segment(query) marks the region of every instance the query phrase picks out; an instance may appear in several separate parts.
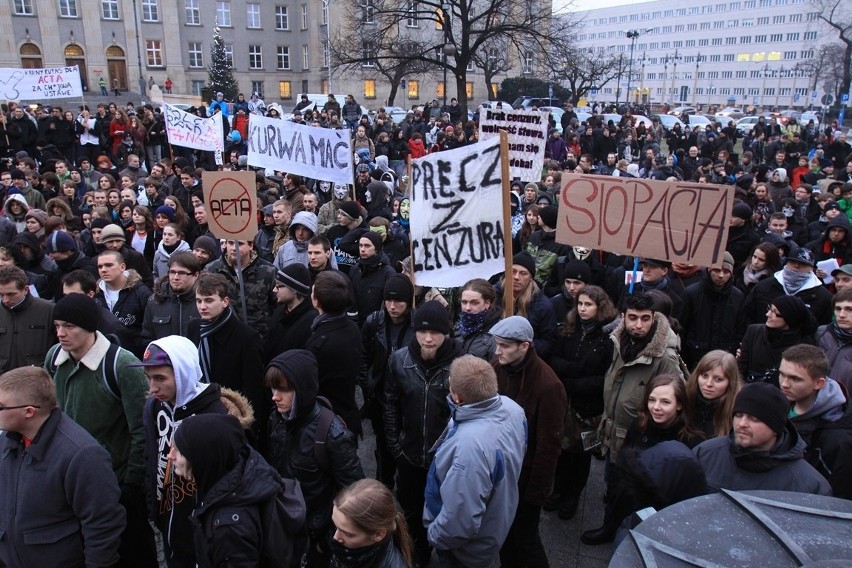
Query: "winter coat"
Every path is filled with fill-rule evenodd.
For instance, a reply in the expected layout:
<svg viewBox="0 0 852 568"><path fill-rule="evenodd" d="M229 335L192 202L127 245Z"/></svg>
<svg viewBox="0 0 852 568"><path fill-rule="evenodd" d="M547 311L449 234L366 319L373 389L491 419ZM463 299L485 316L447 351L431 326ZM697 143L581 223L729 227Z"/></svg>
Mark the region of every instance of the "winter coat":
<svg viewBox="0 0 852 568"><path fill-rule="evenodd" d="M556 339L557 323L551 301L540 291L533 295L528 305L526 318L533 328L534 334L533 344L539 356L544 358L548 357ZM495 288L497 293L496 305L502 305L502 298L503 292L502 287L499 283Z"/></svg>
<svg viewBox="0 0 852 568"><path fill-rule="evenodd" d="M125 327L137 334L141 334L145 311L148 300L152 295L152 291L141 280L141 276L135 271L129 269L126 273L126 282L119 292L118 298L111 309L107 303L104 291L107 285L102 281L98 281L98 290L95 299L98 304L110 310L122 323Z"/></svg>
<svg viewBox="0 0 852 568"><path fill-rule="evenodd" d="M184 252L191 251L189 244L184 240L180 240L174 250L170 252L166 250L163 241L160 242L155 253L154 257L152 274L154 279L157 279L163 276L166 276L168 272L168 262L172 254L179 252Z"/></svg>
<svg viewBox="0 0 852 568"><path fill-rule="evenodd" d="M733 432L727 437L712 438L692 449L704 469L709 487L717 490L722 488L735 491L764 490L792 491L824 495L831 495L831 488L827 480L804 460L805 443L796 431L792 424L788 422L775 447L768 451L759 451L752 449L743 449L735 446Z"/></svg>
<svg viewBox="0 0 852 568"><path fill-rule="evenodd" d="M362 326L368 315L382 307L383 299L383 291L386 279L397 273L390 265L386 255L380 251L368 259L359 258L357 264L349 273L358 312L358 324Z"/></svg>
<svg viewBox="0 0 852 568"><path fill-rule="evenodd" d="M604 451L609 453L611 462L617 460L619 450L631 425L638 419L644 396L645 387L648 381L661 374L672 373L683 377L679 362L679 348L680 340L671 328L666 317L659 313L654 313L655 323L651 331L654 335L633 361L624 361L621 352L621 345L627 332L622 321L611 335L614 346L612 362L605 376L604 387L604 417L601 428Z"/></svg>
<svg viewBox="0 0 852 568"><path fill-rule="evenodd" d="M601 322L596 322L594 328L586 332L580 329L568 334L560 334L548 362L563 384L572 409L583 418L591 418L603 414L603 395L604 377L613 357L613 342L609 335L603 331Z"/></svg>
<svg viewBox="0 0 852 568"><path fill-rule="evenodd" d="M709 351L720 349L734 354L739 344L743 329L741 324L742 308L745 298L743 292L733 285L733 277L720 291L715 288L708 274L704 274L703 281L691 285L686 288L684 298L684 307L679 321L685 331L682 338L682 347L683 357L690 369Z"/></svg>
<svg viewBox="0 0 852 568"><path fill-rule="evenodd" d="M361 433L360 416L355 398L355 391L361 358L361 335L357 325L345 315L333 316L325 314L318 317L312 325L311 334L304 347L313 353L319 364L319 394L325 397L331 402L333 410L342 418L349 429L356 435Z"/></svg>
<svg viewBox="0 0 852 568"><path fill-rule="evenodd" d="M147 345L147 342L172 335L189 336L189 324L200 318L196 305L194 287L178 295L172 290L167 275L157 281L152 295L148 300L145 307L141 335L141 342Z"/></svg>
<svg viewBox="0 0 852 568"><path fill-rule="evenodd" d="M847 393L852 392L852 342L846 343L841 340L836 334L833 329L834 324L824 325L819 327L815 335L816 343L826 354L828 358L830 366L829 376L843 385L846 389Z"/></svg>
<svg viewBox="0 0 852 568"><path fill-rule="evenodd" d="M25 298L11 309L4 304L0 308L0 374L18 367L41 364L50 347L56 343L56 337L53 325L53 303L34 297L27 291Z"/></svg>
<svg viewBox="0 0 852 568"><path fill-rule="evenodd" d="M764 322L766 313L773 300L784 295L783 278L783 270L779 270L771 277L758 282L749 293L743 306L744 324L747 325ZM816 275L812 275L803 287L793 295L800 298L808 307L819 325L828 324L832 319L832 294L826 290Z"/></svg>
<svg viewBox="0 0 852 568"><path fill-rule="evenodd" d="M791 329L786 331L771 329L764 324L754 324L747 327L739 349L740 355L736 358L741 377L746 381L762 380L766 372L777 368L780 364L783 351L790 347L801 343L812 344L812 337L804 336L796 329Z"/></svg>
<svg viewBox="0 0 852 568"><path fill-rule="evenodd" d="M488 568L496 558L514 520L519 498L518 482L525 453L527 425L523 409L508 397L496 395L488 399L471 404L455 405L450 399L451 415L447 432L437 449L427 477L423 518L429 542L438 550L448 551L459 564L471 568Z"/></svg>
<svg viewBox="0 0 852 568"><path fill-rule="evenodd" d="M154 344L163 349L169 356L175 377L176 398L174 404L151 397L147 399L143 412L143 423L145 431L145 486L149 517L163 534L163 538L169 549L186 556L194 557L192 530L189 518L195 505L196 484L174 473L173 465L167 460L175 430L185 418L197 414L213 413L226 414L227 410L221 401L219 385L204 382L195 350L188 352L173 338L155 340Z"/></svg>
<svg viewBox="0 0 852 568"><path fill-rule="evenodd" d="M450 416L446 398L449 393L449 366L460 354L458 345L448 337L438 350L435 360L425 363L419 356L419 346L415 336L407 347L401 348L391 354L385 379L385 402L384 417L388 448L394 457L404 459L416 467L427 469L433 457L430 450L443 431Z"/></svg>
<svg viewBox="0 0 852 568"><path fill-rule="evenodd" d="M292 219L289 226L290 239L280 247L274 261L274 265L279 271L291 264L299 263L308 266L307 250L308 244L307 240L300 242L296 240L295 233L296 226L299 225L304 227L311 231L312 236L317 235L318 225L317 215L309 212L299 211Z"/></svg>
<svg viewBox="0 0 852 568"><path fill-rule="evenodd" d="M147 380L141 368L127 366L138 361L130 351L119 349L116 359L117 379L121 400L115 399L103 386L102 364L110 345L106 338L97 331L97 338L94 345L79 362L73 361L67 351L61 350L59 344L52 347L45 358L44 368L50 372L55 353L56 370L53 374L58 404L69 417L88 431L110 454L113 470L120 484L142 487L144 478L144 432L142 422L142 411L148 390Z"/></svg>
<svg viewBox="0 0 852 568"><path fill-rule="evenodd" d="M534 232L529 238L526 245L526 251L535 259L536 267L536 272L533 276L542 288L545 295L549 298L558 293L562 287L562 283L559 279L558 263L560 259L566 257L572 250L571 246L559 243L555 239L556 231L546 231L541 229Z"/></svg>
<svg viewBox="0 0 852 568"><path fill-rule="evenodd" d="M338 415L333 418L325 440L317 440L317 428L320 421L321 408L317 398L319 384L316 361L310 352L303 350L290 351L286 358L277 357L269 364L282 370L295 392L294 406L288 414L283 415L273 408L269 420L269 462L282 477L296 479L300 484L307 508L308 530L313 542L323 541L332 526L331 515L334 497L341 489L365 477L358 457L356 440ZM322 464L316 457L316 443L324 444L328 463Z"/></svg>
<svg viewBox="0 0 852 568"><path fill-rule="evenodd" d="M849 263L852 259L852 247L850 247L850 224L845 215L839 215L828 222L826 228L819 237L804 245L814 253L814 262L820 262L832 258L836 259L839 266ZM836 243L831 242L827 233L833 228L840 228L846 231L845 237L840 242Z"/></svg>
<svg viewBox="0 0 852 568"><path fill-rule="evenodd" d="M278 304L273 290L276 271L272 264L261 259L254 254L246 267L242 268L245 295L241 294L235 268L224 255L204 267L206 272L222 274L228 280L230 302L240 319L244 321L241 298L245 298L247 313L247 322L253 328L264 338L268 335L268 318Z"/></svg>
<svg viewBox="0 0 852 568"><path fill-rule="evenodd" d="M25 197L21 194L15 194L8 197L5 201L3 206L4 216L15 225L17 233L23 233L26 229L26 214L30 208ZM10 207L10 203L13 201L17 201L21 206L21 213L17 216L12 213Z"/></svg>
<svg viewBox="0 0 852 568"><path fill-rule="evenodd" d="M264 361L268 361L277 355L291 349L303 348L311 334L311 327L318 314L312 305L310 298L305 298L294 310L287 312L285 305L279 305L272 314L269 323L269 334L266 340L264 350L265 354Z"/></svg>
<svg viewBox="0 0 852 568"><path fill-rule="evenodd" d="M125 510L119 503L120 491L113 472L109 453L85 430L56 407L27 448L20 433L10 432L0 435L0 477L4 496L0 505L0 529L4 535L0 542L0 564L9 568L63 568L85 566L89 568L111 568L119 562L118 552L121 534L125 527Z"/></svg>
<svg viewBox="0 0 852 568"><path fill-rule="evenodd" d="M415 333L410 324L410 313L399 326L395 326L391 321L385 309L383 308L369 315L361 329L362 342L363 348L358 382L366 399L375 397L383 403L384 399L385 379L388 361L392 353L402 348L407 347L414 338Z"/></svg>
<svg viewBox="0 0 852 568"><path fill-rule="evenodd" d="M489 330L498 322L502 319L502 310L495 306L491 307L482 326L479 330L464 337L460 335L459 329L457 327L455 336L461 343L461 349L464 354L470 354L488 361L492 360L494 356L496 345L495 341Z"/></svg>
<svg viewBox="0 0 852 568"><path fill-rule="evenodd" d="M744 225L739 227L730 227L726 249L733 257L737 267L750 260L749 255L753 249L759 242L759 238L752 228L748 225Z"/></svg>

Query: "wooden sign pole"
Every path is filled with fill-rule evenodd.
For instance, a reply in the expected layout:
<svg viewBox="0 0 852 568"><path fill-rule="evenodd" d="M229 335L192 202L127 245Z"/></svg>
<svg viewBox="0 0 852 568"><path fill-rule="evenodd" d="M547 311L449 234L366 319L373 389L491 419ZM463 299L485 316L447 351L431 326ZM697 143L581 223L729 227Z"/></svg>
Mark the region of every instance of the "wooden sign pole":
<svg viewBox="0 0 852 568"><path fill-rule="evenodd" d="M503 316L508 317L514 315L514 295L512 285L512 239L510 185L508 135L505 130L500 130L500 150L503 205L502 211L503 227L503 240L505 264L505 271L503 291Z"/></svg>

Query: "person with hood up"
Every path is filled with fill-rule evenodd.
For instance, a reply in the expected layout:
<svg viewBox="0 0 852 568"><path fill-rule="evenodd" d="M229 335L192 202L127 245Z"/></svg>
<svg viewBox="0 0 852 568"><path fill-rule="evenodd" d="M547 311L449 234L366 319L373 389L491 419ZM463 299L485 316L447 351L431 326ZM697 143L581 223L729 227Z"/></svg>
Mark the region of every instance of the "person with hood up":
<svg viewBox="0 0 852 568"><path fill-rule="evenodd" d="M307 249L309 240L317 234L318 226L317 216L313 213L303 211L299 211L293 218L289 226L290 239L283 244L278 251L274 264L278 270L282 270L288 265L297 263L307 266L308 262Z"/></svg>
<svg viewBox="0 0 852 568"><path fill-rule="evenodd" d="M749 254L758 243L759 239L752 226L752 220L753 212L751 207L747 203L739 202L733 206L732 215L729 221L729 230L727 243L725 248L732 255L736 268L741 266L749 259Z"/></svg>
<svg viewBox="0 0 852 568"><path fill-rule="evenodd" d="M306 502L308 534L311 540L308 555L308 565L321 567L329 564L328 542L333 528L331 517L334 496L345 487L365 477L360 462L354 437L340 417L336 415L318 399L319 385L317 360L312 352L302 349L292 349L275 357L266 368L264 383L272 391L272 401L275 406L269 418L269 463L285 478L292 478L299 482Z"/></svg>
<svg viewBox="0 0 852 568"><path fill-rule="evenodd" d="M3 209L5 217L14 224L17 232L20 233L26 231L26 215L29 209L29 205L19 189L10 189Z"/></svg>
<svg viewBox="0 0 852 568"><path fill-rule="evenodd" d="M163 229L162 239L159 244L156 251L153 264L153 278L156 279L166 275L168 271L168 261L172 254L191 250L190 246L184 239L184 232L177 223L168 223Z"/></svg>
<svg viewBox="0 0 852 568"><path fill-rule="evenodd" d="M784 198L794 198L793 190L788 181L788 175L786 169L779 167L771 171L768 187L770 197L775 204L777 209L781 210L781 203Z"/></svg>
<svg viewBox="0 0 852 568"><path fill-rule="evenodd" d="M709 487L714 490L725 489L737 491L760 490L792 491L831 496L831 488L827 480L804 459L805 442L788 419L790 404L778 388L768 383L759 382L745 386L738 394L734 406L733 428L729 436L710 439L692 449L705 472Z"/></svg>
<svg viewBox="0 0 852 568"><path fill-rule="evenodd" d="M837 265L841 266L852 261L852 249L850 245L850 223L845 215L838 215L829 221L825 230L820 237L810 242L806 246L813 254L816 263L833 258L837 261ZM818 278L823 278L828 275L821 269L817 267L814 272Z"/></svg>
<svg viewBox="0 0 852 568"><path fill-rule="evenodd" d="M325 235L329 229L337 225L337 215L341 205L343 202L351 200L351 194L350 187L345 184L333 184L331 200L320 207L317 217L317 234L321 235Z"/></svg>
<svg viewBox="0 0 852 568"><path fill-rule="evenodd" d="M196 565L190 520L196 488L189 480L174 474L173 465L167 459L175 430L186 417L206 413L226 414L227 410L220 398L220 386L205 381L199 365L197 348L190 340L173 334L151 342L146 348L142 361L128 366L143 368L148 381L150 395L145 404L142 415L145 438L145 486L149 517L162 533L166 564L170 567L179 568Z"/></svg>
<svg viewBox="0 0 852 568"><path fill-rule="evenodd" d="M235 417L218 414L199 414L185 419L175 433L169 457L176 474L196 483L195 507L191 515L197 561L199 568L213 568L221 566L239 566L263 568L300 566L302 543L298 536L305 527L305 504L296 481L283 479L248 442L242 427ZM270 504L277 514L282 497L289 518L269 513Z"/></svg>
<svg viewBox="0 0 852 568"><path fill-rule="evenodd" d="M58 286L58 281L61 276L56 262L50 257L45 255L37 237L34 233L25 231L20 233L14 238L13 245L18 252L20 257L19 267L26 271L30 277L30 282L34 285L39 297L51 299Z"/></svg>

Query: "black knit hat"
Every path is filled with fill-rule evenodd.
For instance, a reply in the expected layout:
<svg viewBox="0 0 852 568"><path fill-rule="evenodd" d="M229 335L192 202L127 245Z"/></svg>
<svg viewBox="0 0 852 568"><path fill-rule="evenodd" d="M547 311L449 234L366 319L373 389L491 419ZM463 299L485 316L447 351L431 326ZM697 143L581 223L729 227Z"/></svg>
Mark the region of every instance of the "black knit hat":
<svg viewBox="0 0 852 568"><path fill-rule="evenodd" d="M74 293L66 295L55 304L53 312L53 319L70 323L90 332L96 332L99 321L99 310L97 305L94 300L85 294Z"/></svg>
<svg viewBox="0 0 852 568"><path fill-rule="evenodd" d="M351 219L356 220L361 217L361 213L359 205L354 201L347 201L340 204L339 211Z"/></svg>
<svg viewBox="0 0 852 568"><path fill-rule="evenodd" d="M414 292L412 283L408 277L402 274L396 274L391 276L386 280L383 291L383 300L399 300L411 304Z"/></svg>
<svg viewBox="0 0 852 568"><path fill-rule="evenodd" d="M535 259L529 253L525 252L519 252L513 256L512 264L522 266L529 272L531 276L535 277L536 271L536 266Z"/></svg>
<svg viewBox="0 0 852 568"><path fill-rule="evenodd" d="M297 294L301 296L306 297L310 295L312 283L310 274L308 268L304 265L300 263L293 263L276 272L276 281L291 289Z"/></svg>
<svg viewBox="0 0 852 568"><path fill-rule="evenodd" d="M567 279L578 280L586 284L591 283L591 270L588 264L578 259L571 259L565 266L563 273L563 280Z"/></svg>
<svg viewBox="0 0 852 568"><path fill-rule="evenodd" d="M752 209L748 204L740 202L734 205L732 212L733 216L747 221L751 218L752 214Z"/></svg>
<svg viewBox="0 0 852 568"><path fill-rule="evenodd" d="M414 313L412 320L412 328L416 331L424 331L428 330L437 331L446 335L450 333L451 329L449 315L446 309L442 304L435 300L431 300L422 304Z"/></svg>
<svg viewBox="0 0 852 568"><path fill-rule="evenodd" d="M359 241L364 238L368 239L374 246L377 252L382 250L383 242L381 237L378 233L371 231L367 231L359 237Z"/></svg>
<svg viewBox="0 0 852 568"><path fill-rule="evenodd" d="M759 382L745 385L738 394L735 401L733 412L749 414L764 423L777 434L781 434L785 428L790 407L790 403L783 395L778 387L765 382Z"/></svg>
<svg viewBox="0 0 852 568"><path fill-rule="evenodd" d="M106 219L99 218L91 221L90 226L91 229L102 229L113 223L111 221Z"/></svg>
<svg viewBox="0 0 852 568"><path fill-rule="evenodd" d="M552 229L556 229L556 226L558 218L558 212L557 207L550 205L540 208L538 214L540 219L545 226Z"/></svg>
<svg viewBox="0 0 852 568"><path fill-rule="evenodd" d="M791 328L798 329L805 334L809 334L815 332L817 327L815 319L807 305L798 296L784 295L772 300L771 304L775 307L779 314Z"/></svg>

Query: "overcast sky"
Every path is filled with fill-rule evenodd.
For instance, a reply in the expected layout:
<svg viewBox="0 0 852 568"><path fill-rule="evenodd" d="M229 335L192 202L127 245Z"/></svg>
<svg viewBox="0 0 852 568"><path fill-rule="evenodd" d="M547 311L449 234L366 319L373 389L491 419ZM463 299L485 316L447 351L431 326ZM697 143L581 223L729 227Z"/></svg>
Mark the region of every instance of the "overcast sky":
<svg viewBox="0 0 852 568"><path fill-rule="evenodd" d="M629 5L645 3L650 0L574 0L573 5L573 10L587 10L591 9L625 5ZM562 10L564 6L569 4L571 0L553 0L554 13Z"/></svg>

